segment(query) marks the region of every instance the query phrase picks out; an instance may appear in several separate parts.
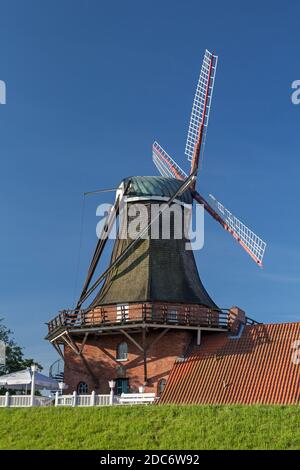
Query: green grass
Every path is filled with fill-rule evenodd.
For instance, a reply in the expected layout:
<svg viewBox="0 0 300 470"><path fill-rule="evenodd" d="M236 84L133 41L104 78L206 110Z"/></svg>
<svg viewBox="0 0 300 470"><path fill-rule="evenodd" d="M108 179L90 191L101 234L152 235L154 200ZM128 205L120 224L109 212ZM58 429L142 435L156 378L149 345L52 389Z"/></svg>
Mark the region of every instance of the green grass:
<svg viewBox="0 0 300 470"><path fill-rule="evenodd" d="M300 407L296 406L185 406L166 405L168 406L139 406L88 408L66 408L0 409L0 449L101 449L105 450L122 449L164 450L189 449L300 449Z"/></svg>

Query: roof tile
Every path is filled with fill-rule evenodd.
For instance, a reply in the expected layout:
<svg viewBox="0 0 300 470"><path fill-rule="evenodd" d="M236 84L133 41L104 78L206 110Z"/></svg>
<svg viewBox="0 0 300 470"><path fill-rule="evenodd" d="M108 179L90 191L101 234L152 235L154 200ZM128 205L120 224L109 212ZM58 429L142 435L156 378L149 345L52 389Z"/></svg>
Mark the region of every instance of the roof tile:
<svg viewBox="0 0 300 470"><path fill-rule="evenodd" d="M246 404L257 403L276 403L280 404L299 403L300 399L300 365L294 364L292 358L294 341L300 340L300 323L286 323L282 324L275 324L246 326L239 339L231 338L225 333L202 333L202 344L192 350L184 362L175 362L161 399L160 403L210 403L221 404L242 403Z"/></svg>

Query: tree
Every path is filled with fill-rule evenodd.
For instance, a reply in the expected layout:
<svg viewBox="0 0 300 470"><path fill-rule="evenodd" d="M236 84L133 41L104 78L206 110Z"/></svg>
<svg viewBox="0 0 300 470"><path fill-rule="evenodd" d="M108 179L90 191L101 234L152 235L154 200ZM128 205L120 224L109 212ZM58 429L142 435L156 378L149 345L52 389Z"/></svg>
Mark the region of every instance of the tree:
<svg viewBox="0 0 300 470"><path fill-rule="evenodd" d="M24 358L22 347L18 346L14 340L12 331L7 328L3 323L3 319L0 319L0 341L4 342L6 346L6 362L5 366L0 367L0 375L15 372L29 367L33 364L36 364L39 370L42 370L42 366L35 361L31 358Z"/></svg>

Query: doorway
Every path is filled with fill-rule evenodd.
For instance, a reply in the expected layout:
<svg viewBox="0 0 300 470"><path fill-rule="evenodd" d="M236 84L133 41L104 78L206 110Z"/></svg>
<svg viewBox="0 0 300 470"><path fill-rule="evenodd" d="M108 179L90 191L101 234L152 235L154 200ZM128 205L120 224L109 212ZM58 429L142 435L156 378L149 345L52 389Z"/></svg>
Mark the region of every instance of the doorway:
<svg viewBox="0 0 300 470"><path fill-rule="evenodd" d="M123 393L129 393L129 379L127 378L120 378L116 379L116 384L115 391L116 395L120 395Z"/></svg>

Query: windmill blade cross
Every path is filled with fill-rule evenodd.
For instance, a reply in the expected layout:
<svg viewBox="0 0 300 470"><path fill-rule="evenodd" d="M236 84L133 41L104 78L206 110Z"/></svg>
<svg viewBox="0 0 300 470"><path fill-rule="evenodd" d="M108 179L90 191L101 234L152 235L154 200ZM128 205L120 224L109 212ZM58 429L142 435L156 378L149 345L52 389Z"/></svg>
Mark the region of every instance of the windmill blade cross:
<svg viewBox="0 0 300 470"><path fill-rule="evenodd" d="M262 263L266 247L266 243L252 231L236 217L222 204L214 198L214 196L210 195L210 204L196 191L192 191L192 196L198 203L203 204L207 212L218 222L222 225L224 229L230 233L259 266L262 266Z"/></svg>

